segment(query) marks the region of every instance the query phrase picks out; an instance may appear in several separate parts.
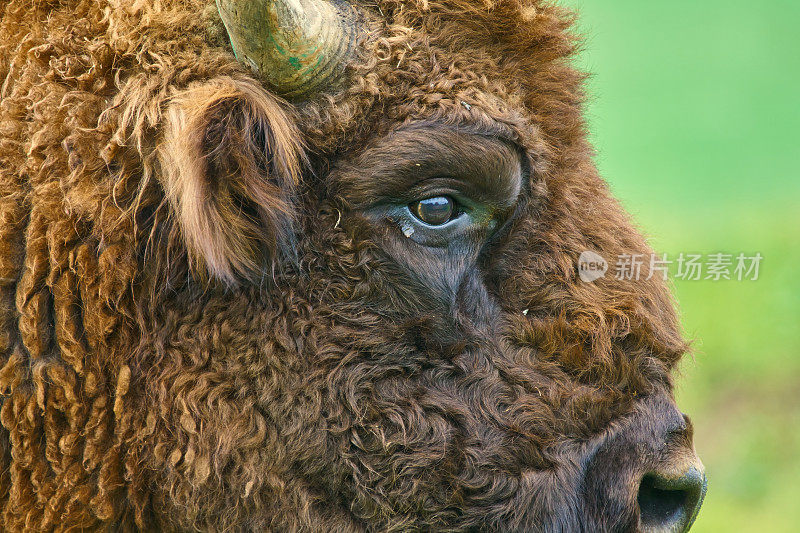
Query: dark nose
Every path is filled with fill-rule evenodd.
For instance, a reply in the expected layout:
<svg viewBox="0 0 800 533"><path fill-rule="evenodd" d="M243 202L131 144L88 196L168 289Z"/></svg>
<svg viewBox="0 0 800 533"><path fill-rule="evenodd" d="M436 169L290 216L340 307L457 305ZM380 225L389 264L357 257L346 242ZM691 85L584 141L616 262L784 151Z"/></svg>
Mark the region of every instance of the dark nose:
<svg viewBox="0 0 800 533"><path fill-rule="evenodd" d="M695 519L700 509L707 487L707 480L702 467L694 464L683 473L677 476L659 472L650 472L643 476L639 486L637 498L640 511L640 523L642 531L656 533L682 533L688 531Z"/></svg>

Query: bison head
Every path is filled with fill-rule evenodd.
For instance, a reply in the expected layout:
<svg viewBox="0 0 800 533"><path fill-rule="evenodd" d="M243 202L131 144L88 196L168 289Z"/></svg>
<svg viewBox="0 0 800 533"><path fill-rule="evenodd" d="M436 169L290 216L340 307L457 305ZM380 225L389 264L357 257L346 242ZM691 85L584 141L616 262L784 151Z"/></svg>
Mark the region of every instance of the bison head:
<svg viewBox="0 0 800 533"><path fill-rule="evenodd" d="M650 258L651 252L596 173L581 114L581 76L568 63L575 46L569 13L539 0L384 0L343 4L315 1L164 1L155 6L121 6L87 21L105 32L88 56L103 58L106 99L92 100L99 126L75 130L63 144L66 178L52 191L79 225L61 224L47 242L67 249L75 291L56 291L54 322L60 328L58 302L77 298L84 338L53 359L81 393L72 395L106 417L106 439L94 439L93 454L77 461L76 487L94 480L103 489L86 496L87 515L146 528L218 530L353 530L686 531L694 519L706 489L703 469L692 448L692 425L673 403L671 374L686 349L666 286L645 260L638 275L581 280L577 259L587 250L612 262L620 255ZM21 389L4 407L4 426L14 426L10 413L29 398ZM63 422L88 442L94 434L90 409L82 432ZM74 509L54 497L53 509ZM66 240L57 233L74 231L81 236Z"/></svg>

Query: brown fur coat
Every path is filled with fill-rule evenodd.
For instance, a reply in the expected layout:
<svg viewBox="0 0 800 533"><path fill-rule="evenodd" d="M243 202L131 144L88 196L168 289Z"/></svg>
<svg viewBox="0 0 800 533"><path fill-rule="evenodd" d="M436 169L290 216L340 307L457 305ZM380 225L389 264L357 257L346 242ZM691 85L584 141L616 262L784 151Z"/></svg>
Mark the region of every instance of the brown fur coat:
<svg viewBox="0 0 800 533"><path fill-rule="evenodd" d="M212 2L203 0L5 0L0 6L0 520L4 531L145 529L256 530L465 527L495 527L514 516L508 500L521 482L512 469L502 483L477 466L470 483L481 490L444 494L436 477L452 455L441 445L460 409L488 408L500 427L523 431L529 444L514 453L536 472L560 462L554 447L569 438L590 439L631 408L637 397L671 387L669 373L684 350L668 294L658 279L634 284L612 279L585 285L576 279L574 258L586 248L614 254L649 251L595 173L581 115L582 77L567 62L575 47L569 14L544 2L521 0L386 0L360 5L366 28L343 90L293 106L282 101L234 59ZM476 398L508 386L508 412L491 412L491 400L467 407L418 398L397 375L425 375L427 363L417 354L472 353L468 336L432 337L420 297L397 279L352 213L359 207L339 177L361 150L400 125L421 122L499 128L528 151L532 198L493 259L490 294L499 294L508 351L518 366L499 371L471 363L496 384L474 385ZM504 465L516 439L483 456ZM499 503L491 512L481 511L479 493ZM470 443L455 440L446 445L468 450Z"/></svg>

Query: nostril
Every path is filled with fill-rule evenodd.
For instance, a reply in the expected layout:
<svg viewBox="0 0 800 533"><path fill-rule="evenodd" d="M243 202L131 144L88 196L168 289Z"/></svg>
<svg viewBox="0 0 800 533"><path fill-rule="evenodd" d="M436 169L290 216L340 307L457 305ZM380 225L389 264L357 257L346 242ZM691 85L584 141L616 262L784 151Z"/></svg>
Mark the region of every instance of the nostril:
<svg viewBox="0 0 800 533"><path fill-rule="evenodd" d="M706 479L703 473L696 468L692 468L679 478L671 478L655 473L646 474L641 481L637 497L640 511L641 526L644 531L678 533L687 531L694 521L706 491Z"/></svg>
<svg viewBox="0 0 800 533"><path fill-rule="evenodd" d="M677 515L682 513L689 495L685 490L662 489L658 487L656 477L648 475L643 479L639 489L638 498L641 514L641 519L644 525L659 525L676 521Z"/></svg>

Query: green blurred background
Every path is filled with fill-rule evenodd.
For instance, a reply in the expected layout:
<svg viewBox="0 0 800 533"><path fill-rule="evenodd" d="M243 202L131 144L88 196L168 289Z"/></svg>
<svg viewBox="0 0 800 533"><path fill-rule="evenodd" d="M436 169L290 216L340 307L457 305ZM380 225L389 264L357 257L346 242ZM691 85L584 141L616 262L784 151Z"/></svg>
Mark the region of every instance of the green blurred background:
<svg viewBox="0 0 800 533"><path fill-rule="evenodd" d="M760 253L764 256L758 281L673 281L687 336L694 339L695 355L685 359L677 392L680 407L692 416L696 429L695 445L706 466L710 482L707 500L692 532L800 532L800 176L800 3L796 0L681 0L663 3L637 0L562 0L579 11L579 28L586 40L578 64L591 74L587 110L599 169L657 251L669 253L672 260L680 253Z"/></svg>

